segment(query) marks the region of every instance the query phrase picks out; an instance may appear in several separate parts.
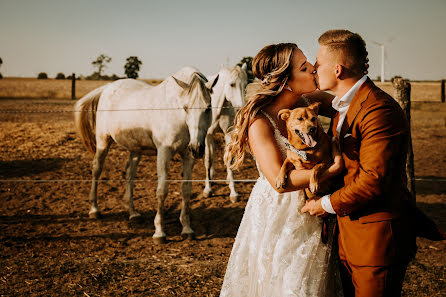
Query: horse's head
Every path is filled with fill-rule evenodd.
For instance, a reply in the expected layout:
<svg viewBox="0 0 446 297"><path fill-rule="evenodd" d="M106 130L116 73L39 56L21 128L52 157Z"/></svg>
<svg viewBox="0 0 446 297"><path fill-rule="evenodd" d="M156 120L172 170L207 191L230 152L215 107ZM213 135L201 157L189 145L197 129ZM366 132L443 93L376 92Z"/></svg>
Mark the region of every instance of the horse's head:
<svg viewBox="0 0 446 297"><path fill-rule="evenodd" d="M225 78L224 95L226 100L229 101L236 110L245 104L245 90L248 83L247 66L246 62L241 67L237 65L233 69L223 68L220 73L225 73Z"/></svg>
<svg viewBox="0 0 446 297"><path fill-rule="evenodd" d="M212 82L208 82L204 75L198 72L194 72L190 81L186 83L174 77L175 82L184 89L181 93L181 102L184 102L183 107L186 113L186 122L188 127L190 139L188 147L195 158L202 158L204 153L205 145L205 139L208 129L212 122L211 93L214 86L218 79L218 75Z"/></svg>

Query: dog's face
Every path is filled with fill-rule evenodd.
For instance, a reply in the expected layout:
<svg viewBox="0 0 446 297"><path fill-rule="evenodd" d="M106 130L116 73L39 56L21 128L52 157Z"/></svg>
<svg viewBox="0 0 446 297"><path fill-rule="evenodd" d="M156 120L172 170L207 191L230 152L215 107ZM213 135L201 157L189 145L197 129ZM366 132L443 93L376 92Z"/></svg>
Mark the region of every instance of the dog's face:
<svg viewBox="0 0 446 297"><path fill-rule="evenodd" d="M280 119L285 120L288 132L288 136L293 143L299 142L303 145L308 147L312 147L316 146L318 139L318 123L317 118L319 107L321 103L317 102L318 103L314 103L307 107L297 108L292 110L286 109L280 110L278 115Z"/></svg>

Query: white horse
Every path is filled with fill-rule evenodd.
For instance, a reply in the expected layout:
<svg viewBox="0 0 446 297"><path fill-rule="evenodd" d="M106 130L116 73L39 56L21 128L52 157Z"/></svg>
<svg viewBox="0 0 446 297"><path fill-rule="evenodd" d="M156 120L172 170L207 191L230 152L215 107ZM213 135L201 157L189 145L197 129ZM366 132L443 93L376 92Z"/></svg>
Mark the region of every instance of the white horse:
<svg viewBox="0 0 446 297"><path fill-rule="evenodd" d="M245 104L245 89L248 83L247 68L247 64L245 63L241 66L236 66L232 69L223 66L217 75L211 76L210 80L218 75L218 81L213 90L211 97L212 106L213 110L212 115L212 123L206 136L206 145L204 162L206 170L206 176L205 187L203 193L204 197L208 197L212 195L211 182L214 176L214 157L215 143L213 134L221 129L225 135L225 140L226 144L230 141L230 137L228 133L228 129L233 123L237 109ZM227 180L229 180L230 196L230 200L235 203L238 199L238 194L235 189L233 174L231 169L227 166Z"/></svg>
<svg viewBox="0 0 446 297"><path fill-rule="evenodd" d="M163 224L164 201L167 194L168 163L177 152L182 156L182 174L183 178L182 191L183 198L180 219L183 227L182 232L183 237L193 238L194 232L190 226L189 211L192 171L195 157L202 158L204 151L205 137L212 118L210 93L214 84L218 81L218 76L211 83L194 67L185 67L154 87L143 82L131 79L119 80L94 90L79 100L75 106L75 123L81 139L85 147L94 154L92 170L93 178L89 197L90 207L89 215L93 218L101 217L97 202L97 185L107 153L113 140L131 152L126 167L126 186L125 199L131 220L141 215L135 210L133 202L133 180L142 154L152 154L157 150L157 165L158 185L156 193L158 204L154 223L156 228L153 238L156 243L163 243L166 237Z"/></svg>

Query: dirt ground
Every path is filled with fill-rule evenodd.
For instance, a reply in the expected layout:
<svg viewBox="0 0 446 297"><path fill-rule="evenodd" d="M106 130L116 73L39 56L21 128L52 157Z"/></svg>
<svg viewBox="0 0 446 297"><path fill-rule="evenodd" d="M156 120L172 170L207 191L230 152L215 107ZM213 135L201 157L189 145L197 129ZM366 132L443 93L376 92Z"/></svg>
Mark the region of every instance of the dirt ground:
<svg viewBox="0 0 446 297"><path fill-rule="evenodd" d="M137 178L145 182L135 182L135 206L143 215L141 222L129 223L123 200L124 188L123 178L127 153L114 144L107 159L99 190L99 205L103 213L102 220L89 220L87 199L90 185L91 157L82 146L74 130L72 112L48 112L72 110L73 100L1 99L0 107L0 296L218 296L231 248L253 183L238 183L237 188L241 196L240 202L234 203L229 202L229 190L225 184L214 184L215 195L207 199L202 196L203 183L194 183L191 202L193 227L197 235L195 241L183 240L180 235L181 226L178 220L181 200L179 183L171 183L166 201L166 230L168 242L162 246L152 243L153 223L156 208L155 183L149 181L156 179L155 156L144 156L139 166ZM430 106L414 105L412 126L417 182L417 205L437 222L442 229L446 231L446 126L445 107L438 103L424 103ZM403 296L446 296L446 243L418 239L418 255L409 267L404 284ZM248 158L242 170L236 173L237 178L249 179L258 177L253 159ZM170 166L170 179L180 179L181 161L176 156ZM225 179L226 174L221 159L223 153L220 149L217 153L216 179ZM202 160L198 160L194 168L193 179L204 179ZM41 112L15 113L4 110L24 110ZM218 137L218 144L222 147L222 137Z"/></svg>

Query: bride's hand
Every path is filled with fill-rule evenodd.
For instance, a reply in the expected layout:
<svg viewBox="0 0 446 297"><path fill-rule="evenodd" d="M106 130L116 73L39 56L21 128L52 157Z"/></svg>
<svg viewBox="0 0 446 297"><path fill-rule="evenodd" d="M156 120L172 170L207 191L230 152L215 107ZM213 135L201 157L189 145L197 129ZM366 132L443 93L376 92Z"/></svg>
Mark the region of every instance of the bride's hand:
<svg viewBox="0 0 446 297"><path fill-rule="evenodd" d="M322 199L320 198L316 199L309 199L307 200L303 208L302 206L301 213L306 213L307 211L310 215L319 217L323 217L329 214L323 209L321 202Z"/></svg>
<svg viewBox="0 0 446 297"><path fill-rule="evenodd" d="M333 136L331 145L332 147L332 157L334 161L332 165L322 174L321 180L323 181L334 177L340 174L344 168L344 164L342 156L340 149L339 139L338 139L334 137Z"/></svg>

